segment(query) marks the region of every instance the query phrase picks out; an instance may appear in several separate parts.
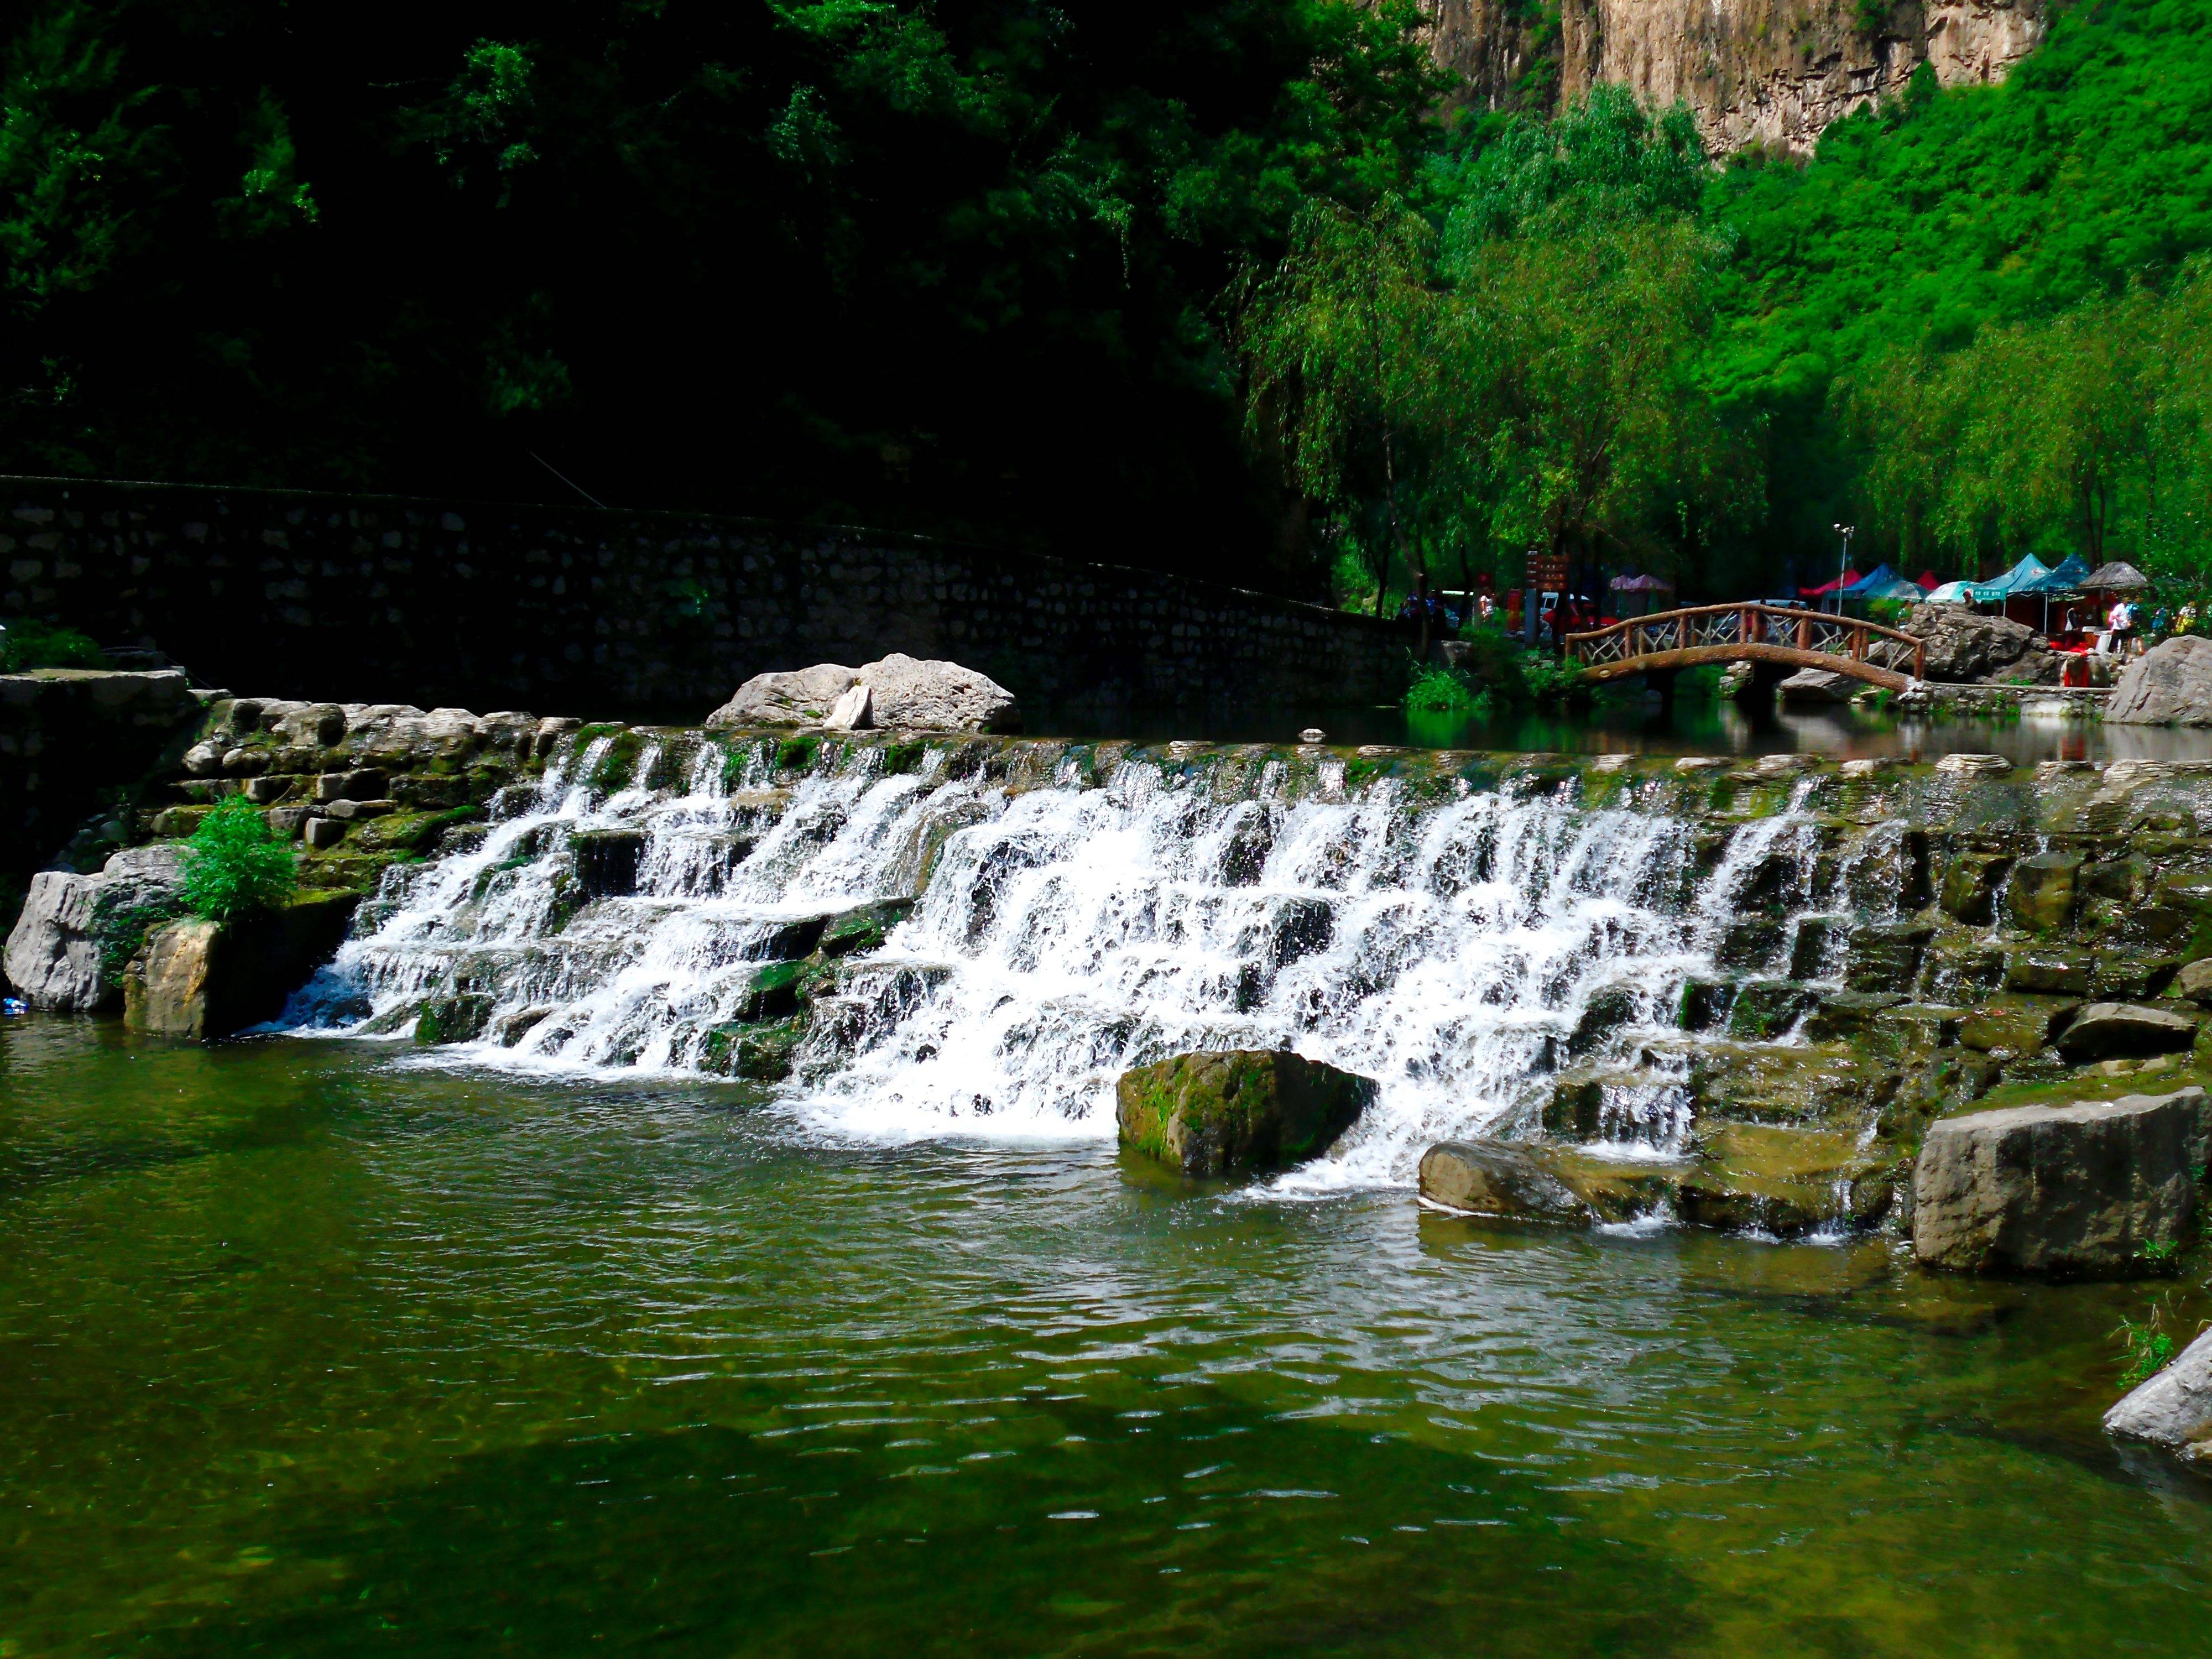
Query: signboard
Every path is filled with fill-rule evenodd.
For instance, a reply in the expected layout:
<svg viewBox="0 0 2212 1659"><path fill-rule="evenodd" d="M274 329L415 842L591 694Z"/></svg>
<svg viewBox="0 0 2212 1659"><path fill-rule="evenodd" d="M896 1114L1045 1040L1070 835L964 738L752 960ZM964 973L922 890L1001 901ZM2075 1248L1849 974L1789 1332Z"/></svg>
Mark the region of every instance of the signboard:
<svg viewBox="0 0 2212 1659"><path fill-rule="evenodd" d="M1528 554L1526 561L1526 586L1538 592L1564 592L1566 585L1567 561L1564 556L1532 551Z"/></svg>

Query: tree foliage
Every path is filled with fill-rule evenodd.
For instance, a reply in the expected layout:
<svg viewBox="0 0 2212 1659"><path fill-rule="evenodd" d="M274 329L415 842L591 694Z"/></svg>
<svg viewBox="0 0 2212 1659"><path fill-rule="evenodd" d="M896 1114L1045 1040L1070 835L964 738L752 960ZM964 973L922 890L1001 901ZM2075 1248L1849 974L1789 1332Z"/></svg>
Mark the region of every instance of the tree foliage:
<svg viewBox="0 0 2212 1659"><path fill-rule="evenodd" d="M1435 70L1407 0L1063 1L1057 6L963 0L660 0L647 5L297 7L276 0L24 0L0 29L0 469L573 499L550 467L606 501L862 519L1172 563L1269 558L1277 502L1247 463L1212 301L1243 258L1276 254L1302 202L1320 195L1358 207L1413 185L1431 147Z"/></svg>

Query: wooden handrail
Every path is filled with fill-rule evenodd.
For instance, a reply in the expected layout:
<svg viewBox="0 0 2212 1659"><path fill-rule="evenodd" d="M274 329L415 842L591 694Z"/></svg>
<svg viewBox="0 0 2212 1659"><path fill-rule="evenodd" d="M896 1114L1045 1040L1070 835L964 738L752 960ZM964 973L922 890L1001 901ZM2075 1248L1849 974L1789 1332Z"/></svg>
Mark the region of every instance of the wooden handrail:
<svg viewBox="0 0 2212 1659"><path fill-rule="evenodd" d="M1756 603L1692 606L1624 620L1598 629L1565 635L1563 643L1571 648L1580 641L1593 641L1636 628L1670 621L1684 626L1691 617L1738 612L1747 622L1754 614L1764 614L1808 623L1822 620L1850 629L1917 646L1925 645L1917 636L1866 620L1825 612Z"/></svg>

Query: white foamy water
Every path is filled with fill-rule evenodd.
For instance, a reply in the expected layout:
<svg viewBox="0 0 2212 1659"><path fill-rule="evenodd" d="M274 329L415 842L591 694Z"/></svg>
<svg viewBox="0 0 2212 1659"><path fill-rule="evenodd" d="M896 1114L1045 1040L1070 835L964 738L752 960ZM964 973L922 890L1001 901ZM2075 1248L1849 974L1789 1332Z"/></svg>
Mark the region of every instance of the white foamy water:
<svg viewBox="0 0 2212 1659"><path fill-rule="evenodd" d="M763 757L732 768L712 745L680 762L678 788L589 788L605 742L561 765L474 849L391 873L336 961L294 1005L294 1029L404 1036L425 999L459 994L488 999L494 1011L483 1039L437 1053L504 1066L681 1073L699 1070L711 1032L735 1019L759 969L824 915L885 900L917 900L880 950L845 959L779 1096L783 1109L829 1132L866 1138L1111 1136L1115 1079L1127 1067L1200 1048L1286 1048L1379 1080L1379 1099L1332 1153L1278 1182L1287 1192L1410 1182L1421 1150L1439 1139L1529 1124L1562 1066L1607 1068L1600 1131L1630 1158L1677 1146L1686 1123L1679 1060L1643 1048L1674 1028L1684 980L1711 972L1722 933L1747 909L1816 914L1881 848L1869 842L1823 865L1820 838L1796 810L1734 827L1719 847L1662 811L1584 809L1573 793L1504 790L1414 805L1393 781L1346 796L1340 767L1293 793L1279 764L1237 791L1129 761L1103 787L1006 787L945 774L941 753L909 775L881 776L878 754L778 791ZM580 849L626 830L637 857L634 893L592 899L580 890ZM651 777L661 757L647 750L632 775Z"/></svg>

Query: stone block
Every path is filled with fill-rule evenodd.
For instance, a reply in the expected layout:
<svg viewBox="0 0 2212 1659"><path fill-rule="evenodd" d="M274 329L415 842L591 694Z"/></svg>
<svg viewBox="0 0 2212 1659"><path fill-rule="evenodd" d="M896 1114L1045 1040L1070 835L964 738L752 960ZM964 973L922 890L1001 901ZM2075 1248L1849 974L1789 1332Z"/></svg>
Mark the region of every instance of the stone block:
<svg viewBox="0 0 2212 1659"><path fill-rule="evenodd" d="M2084 860L2077 853L2046 852L2018 860L2013 867L2006 896L2007 913L2016 924L2033 932L2047 933L2065 929L2072 921L2079 877Z"/></svg>
<svg viewBox="0 0 2212 1659"><path fill-rule="evenodd" d="M1946 872L1938 902L1945 913L1960 921L1976 926L1987 925L1993 918L1994 896L2012 862L2010 854L1964 850L1954 855Z"/></svg>
<svg viewBox="0 0 2212 1659"><path fill-rule="evenodd" d="M320 809L325 817L348 823L364 821L388 814L398 810L398 803L390 799L344 799L325 803Z"/></svg>
<svg viewBox="0 0 2212 1659"><path fill-rule="evenodd" d="M2007 990L2023 993L2087 997L2092 988L2093 960L2088 951L2048 945L2022 947L2007 954L2004 985Z"/></svg>
<svg viewBox="0 0 2212 1659"><path fill-rule="evenodd" d="M2156 1269L2185 1244L2195 1222L2197 1195L2189 1153L2201 1133L2203 1091L2192 1088L2164 1097L2137 1097L2111 1103L2025 1106L1942 1120L1929 1127L1914 1179L1913 1240L1917 1257L1927 1265L1955 1271L2122 1278Z"/></svg>
<svg viewBox="0 0 2212 1659"><path fill-rule="evenodd" d="M318 804L327 804L344 800L362 800L378 799L385 795L388 787L386 774L380 769L365 769L344 773L327 773L317 777L313 796Z"/></svg>
<svg viewBox="0 0 2212 1659"><path fill-rule="evenodd" d="M2212 957L2189 963L2180 969L2174 982L2174 989L2182 996L2200 1006L2212 1007Z"/></svg>
<svg viewBox="0 0 2212 1659"><path fill-rule="evenodd" d="M2031 1054L2051 1044L2055 1036L2081 1007L2078 1000L2017 997L1994 999L1989 1005L1968 1013L1961 1023L1960 1040L1964 1047L1984 1053Z"/></svg>
<svg viewBox="0 0 2212 1659"><path fill-rule="evenodd" d="M2139 1056L2178 1052L2193 1046L2198 1023L2185 1014L2130 1003L2095 1003L2083 1008L2057 1040L2057 1047L2073 1063L2122 1056Z"/></svg>
<svg viewBox="0 0 2212 1659"><path fill-rule="evenodd" d="M337 845L346 836L348 826L345 823L331 817L312 817L304 821L302 837L307 846L314 850L326 850Z"/></svg>

